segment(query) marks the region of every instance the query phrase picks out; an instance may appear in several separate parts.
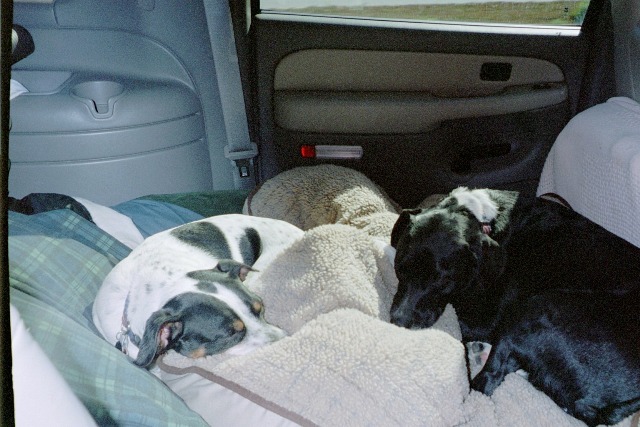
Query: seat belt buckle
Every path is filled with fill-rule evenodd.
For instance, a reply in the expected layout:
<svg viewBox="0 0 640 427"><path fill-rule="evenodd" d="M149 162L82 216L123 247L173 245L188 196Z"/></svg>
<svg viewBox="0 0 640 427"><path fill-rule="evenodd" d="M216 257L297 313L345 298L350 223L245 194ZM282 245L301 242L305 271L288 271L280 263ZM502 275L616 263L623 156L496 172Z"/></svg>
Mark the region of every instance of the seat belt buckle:
<svg viewBox="0 0 640 427"><path fill-rule="evenodd" d="M251 163L251 159L238 159L240 160L235 160L235 164L238 169L238 171L240 178L245 178L250 177Z"/></svg>
<svg viewBox="0 0 640 427"><path fill-rule="evenodd" d="M228 145L224 147L224 153L225 157L235 163L235 165L238 169L239 176L242 178L247 178L251 176L252 163L252 159L258 155L258 151L257 144L253 143L250 143L250 150L242 150L234 151L230 150Z"/></svg>

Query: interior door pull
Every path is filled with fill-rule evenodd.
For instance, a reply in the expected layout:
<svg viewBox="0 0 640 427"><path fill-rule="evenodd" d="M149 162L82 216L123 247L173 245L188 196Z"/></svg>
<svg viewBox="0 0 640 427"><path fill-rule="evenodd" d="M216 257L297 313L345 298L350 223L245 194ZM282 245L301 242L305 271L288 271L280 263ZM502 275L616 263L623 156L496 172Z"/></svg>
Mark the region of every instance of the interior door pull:
<svg viewBox="0 0 640 427"><path fill-rule="evenodd" d="M480 74L480 79L484 81L497 81L506 82L511 78L512 64L503 62L490 62L482 64Z"/></svg>

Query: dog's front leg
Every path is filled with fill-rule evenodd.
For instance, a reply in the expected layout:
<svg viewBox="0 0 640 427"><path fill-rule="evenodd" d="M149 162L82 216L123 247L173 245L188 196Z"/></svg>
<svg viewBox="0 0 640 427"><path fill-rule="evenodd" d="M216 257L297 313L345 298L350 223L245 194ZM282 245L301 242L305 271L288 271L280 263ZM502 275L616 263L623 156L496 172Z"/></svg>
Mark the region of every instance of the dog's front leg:
<svg viewBox="0 0 640 427"><path fill-rule="evenodd" d="M507 374L519 370L520 366L515 356L512 351L512 344L507 340L501 340L492 350L483 369L475 376L471 383L471 387L489 396L491 396L496 388L501 384Z"/></svg>

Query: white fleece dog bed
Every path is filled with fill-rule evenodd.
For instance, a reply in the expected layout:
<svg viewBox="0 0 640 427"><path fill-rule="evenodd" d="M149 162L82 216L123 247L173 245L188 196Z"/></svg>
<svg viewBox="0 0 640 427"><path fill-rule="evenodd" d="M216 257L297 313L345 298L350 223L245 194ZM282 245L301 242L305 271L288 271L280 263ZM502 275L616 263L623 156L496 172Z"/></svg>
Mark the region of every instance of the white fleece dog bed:
<svg viewBox="0 0 640 427"><path fill-rule="evenodd" d="M310 230L279 257L254 281L247 280L252 289L264 297L267 320L285 329L291 336L246 356L236 357L214 356L193 360L170 351L162 360L161 368L175 374L194 372L213 381L224 380L234 384L234 389L242 394L247 391L269 401L273 411L289 417L295 413L297 423L315 425L455 425L464 420L463 401L468 392L465 354L457 321L446 323L445 318L456 319L451 308L439 326L452 334L433 329L411 331L388 323L391 301L397 285L392 263L381 245L362 231L343 225L325 225Z"/></svg>
<svg viewBox="0 0 640 427"><path fill-rule="evenodd" d="M281 219L293 224L304 230L326 224L344 224L365 230L368 234L389 239L392 227L401 208L378 186L363 174L352 169L329 164L315 166L299 167L284 172L263 183L248 198L244 208L244 213L252 215Z"/></svg>

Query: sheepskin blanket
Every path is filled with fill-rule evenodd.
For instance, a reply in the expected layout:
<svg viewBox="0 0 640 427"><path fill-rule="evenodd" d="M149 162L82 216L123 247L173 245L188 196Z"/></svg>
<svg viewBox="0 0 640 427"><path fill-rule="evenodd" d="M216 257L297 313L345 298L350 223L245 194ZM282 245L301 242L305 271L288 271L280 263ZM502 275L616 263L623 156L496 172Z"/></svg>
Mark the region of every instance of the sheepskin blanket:
<svg viewBox="0 0 640 427"><path fill-rule="evenodd" d="M393 264L393 250L388 244L388 236L397 218L393 205L374 184L346 168L313 167L277 176L278 187L264 184L249 204L253 213L290 221L308 231L263 271L247 279L247 284L264 299L267 320L283 328L290 335L282 340L244 356L227 357L220 355L191 360L170 350L158 363L162 369L173 374L197 375L229 388L264 407L301 425L467 426L471 427L522 426L581 427L585 424L568 415L550 399L517 374L510 374L490 398L469 388L465 351L455 311L450 305L432 329L407 330L388 323L390 307L397 285ZM368 194L371 200L341 198L351 190L334 181L345 181L350 173L361 194ZM367 220L377 221L382 213L389 223L375 230L366 226ZM637 418L629 417L615 427L639 427ZM303 179L313 190L286 181ZM338 191L325 191L324 186L342 189ZM438 196L423 203L429 206ZM253 203L261 199L259 209ZM303 201L298 206L290 200Z"/></svg>
<svg viewBox="0 0 640 427"><path fill-rule="evenodd" d="M430 329L411 331L388 323L391 301L397 285L391 260L385 246L362 231L345 225L323 225L309 231L280 256L255 279L247 279L248 285L264 298L267 320L285 329L291 336L247 355L231 357L220 355L191 360L174 352L166 353L160 367L172 373L195 372L213 381L225 381L234 384L234 390L267 400L271 409L303 425L456 425L464 421L463 402L468 393L465 353L455 315L450 307L439 324Z"/></svg>
<svg viewBox="0 0 640 427"><path fill-rule="evenodd" d="M640 104L630 98L616 97L586 110L575 116L558 136L547 158L541 177L537 193L541 195L547 193L556 193L566 200L574 210L635 245L640 247L640 228L637 223L640 216Z"/></svg>
<svg viewBox="0 0 640 427"><path fill-rule="evenodd" d="M267 320L284 328L291 336L247 355L232 357L221 355L190 359L172 351L164 355L160 367L173 374L197 374L215 383L221 384L298 424L323 426L342 425L511 427L524 426L585 427L583 423L571 417L519 375L512 373L490 398L469 388L464 347L454 309L450 306L431 329L407 330L388 323L390 303L397 283L387 254L382 246L363 232L343 225L324 225L309 231L249 284L264 297ZM630 419L620 423L619 427L635 425Z"/></svg>
<svg viewBox="0 0 640 427"><path fill-rule="evenodd" d="M300 167L286 171L265 182L248 197L244 207L244 213L257 216L281 219L297 226L303 230L326 224L346 224L365 231L371 235L390 239L391 230L400 211L399 206L378 186L363 174L349 168L328 164Z"/></svg>

